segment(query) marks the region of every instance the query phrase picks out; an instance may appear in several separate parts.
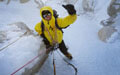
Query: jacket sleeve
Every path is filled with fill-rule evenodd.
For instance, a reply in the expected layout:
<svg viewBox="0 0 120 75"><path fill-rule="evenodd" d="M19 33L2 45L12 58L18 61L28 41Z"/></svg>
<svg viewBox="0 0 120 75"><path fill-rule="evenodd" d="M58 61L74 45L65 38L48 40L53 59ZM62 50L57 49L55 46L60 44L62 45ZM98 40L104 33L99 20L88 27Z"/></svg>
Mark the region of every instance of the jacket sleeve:
<svg viewBox="0 0 120 75"><path fill-rule="evenodd" d="M75 14L73 15L69 15L63 18L57 18L57 22L59 26L59 27L64 28L75 22L76 18L77 20L77 15Z"/></svg>
<svg viewBox="0 0 120 75"><path fill-rule="evenodd" d="M39 36L40 35L42 34L41 23L42 22L40 22L36 24L35 27L35 31L38 32Z"/></svg>

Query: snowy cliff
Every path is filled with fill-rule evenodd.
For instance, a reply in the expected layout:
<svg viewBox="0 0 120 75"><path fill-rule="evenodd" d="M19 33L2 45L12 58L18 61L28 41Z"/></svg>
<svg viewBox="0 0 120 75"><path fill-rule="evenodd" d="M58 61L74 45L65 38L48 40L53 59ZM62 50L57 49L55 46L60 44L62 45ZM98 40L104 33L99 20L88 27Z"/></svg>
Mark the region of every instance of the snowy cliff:
<svg viewBox="0 0 120 75"><path fill-rule="evenodd" d="M118 0L58 0L5 0L0 0L0 54L0 75L9 75L14 72L19 68L38 55L41 51L45 51L45 48L41 37L37 35L37 34L34 29L35 24L39 22L41 20L39 10L42 6L48 5L57 10L59 17L64 17L68 14L66 10L62 7L62 4L67 4L69 3L74 4L77 11L77 15L78 15L76 22L66 29L64 29L64 36L63 38L66 44L69 48L69 52L73 55L73 60L69 61L68 59L68 61L76 66L78 70L78 75L120 75L120 57L120 45L119 47L120 41L120 1ZM58 55L59 49L57 53L57 51L55 51L55 55L56 69L57 75L74 75L74 69L70 67L63 61L63 57L65 59L67 60L64 56L61 58L62 57ZM53 75L52 55L50 54L48 58L42 66L36 73L36 75ZM32 74L31 68L37 68L33 66L39 66L40 60L42 56L41 54L41 56L28 65L23 68L14 75L22 75L20 74L28 75ZM14 42L15 40L15 43L11 43ZM9 46L7 45L12 44Z"/></svg>

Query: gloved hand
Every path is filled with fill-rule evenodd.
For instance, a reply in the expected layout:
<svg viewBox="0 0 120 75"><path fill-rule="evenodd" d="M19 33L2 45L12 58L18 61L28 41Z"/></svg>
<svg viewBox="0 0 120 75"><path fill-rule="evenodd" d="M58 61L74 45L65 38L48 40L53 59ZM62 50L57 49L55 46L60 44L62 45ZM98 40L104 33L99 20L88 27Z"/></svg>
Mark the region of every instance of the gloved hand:
<svg viewBox="0 0 120 75"><path fill-rule="evenodd" d="M73 5L72 4L68 4L66 5L62 5L68 12L70 15L76 14L76 11Z"/></svg>

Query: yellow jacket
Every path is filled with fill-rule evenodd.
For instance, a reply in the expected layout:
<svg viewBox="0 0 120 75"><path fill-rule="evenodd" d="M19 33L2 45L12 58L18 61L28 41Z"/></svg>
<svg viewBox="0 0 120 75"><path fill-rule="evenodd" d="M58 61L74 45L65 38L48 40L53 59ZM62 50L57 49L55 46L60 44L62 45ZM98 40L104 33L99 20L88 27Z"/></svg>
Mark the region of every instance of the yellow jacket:
<svg viewBox="0 0 120 75"><path fill-rule="evenodd" d="M42 18L42 20L44 24L44 33L43 31L44 35L50 43L52 45L53 44L53 40L54 40L58 43L61 43L63 38L63 35L62 31L57 28L56 29L55 23L55 19L53 15L53 11L51 7L47 6L46 6L40 9L40 15ZM73 15L69 15L63 18L57 18L57 23L59 27L64 28L71 24L77 19L77 15L75 14ZM42 16L42 11L44 11L45 10L49 10L51 12L52 16L52 17L50 21L46 21ZM36 24L35 28L36 32L38 32L39 35L43 34L42 33L41 22L40 22ZM51 38L52 36L52 40Z"/></svg>

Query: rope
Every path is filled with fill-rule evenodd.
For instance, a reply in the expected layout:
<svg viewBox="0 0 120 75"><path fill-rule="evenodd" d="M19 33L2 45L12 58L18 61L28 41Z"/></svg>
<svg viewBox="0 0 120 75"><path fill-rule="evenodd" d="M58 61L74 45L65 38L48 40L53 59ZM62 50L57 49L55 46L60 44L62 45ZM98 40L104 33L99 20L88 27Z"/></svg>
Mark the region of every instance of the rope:
<svg viewBox="0 0 120 75"><path fill-rule="evenodd" d="M49 31L47 27L45 25L46 32L47 31L49 36L50 36L51 41L52 39L52 45L56 45L54 44L58 43L57 40L58 36L57 38L57 31L55 26L55 39L53 38Z"/></svg>
<svg viewBox="0 0 120 75"><path fill-rule="evenodd" d="M56 70L55 61L54 54L54 50L53 53L53 63L54 71L54 75L56 75Z"/></svg>
<svg viewBox="0 0 120 75"><path fill-rule="evenodd" d="M49 31L47 27L45 27L45 28L48 33L48 36L49 34L51 41L52 39L52 44L54 47L53 51L52 49L53 57L53 63L54 71L54 75L56 75L56 69L54 56L54 51L58 48L58 44L57 40L58 36L57 35L57 30L55 26L55 39L53 38Z"/></svg>
<svg viewBox="0 0 120 75"><path fill-rule="evenodd" d="M38 55L29 61L21 67L11 74L12 75L13 75L19 71L26 66L31 63L40 56L40 54Z"/></svg>
<svg viewBox="0 0 120 75"><path fill-rule="evenodd" d="M20 36L20 37L9 44L5 46L2 48L0 48L0 52L1 51L8 47L14 43L19 40L25 35L28 33L26 31L25 33Z"/></svg>
<svg viewBox="0 0 120 75"><path fill-rule="evenodd" d="M77 69L74 65L68 62L67 60L63 59L64 61L65 62L73 68L75 72L75 75L77 75L78 70ZM63 57L57 50L57 52L60 56L60 57L64 58Z"/></svg>
<svg viewBox="0 0 120 75"><path fill-rule="evenodd" d="M12 73L10 74L13 75L15 74L26 66L30 64L31 63L40 56L43 52L42 51L44 50L41 50L41 53L40 53L29 61L25 64L16 70ZM46 48L46 51L50 50L51 48L50 46L47 50Z"/></svg>

